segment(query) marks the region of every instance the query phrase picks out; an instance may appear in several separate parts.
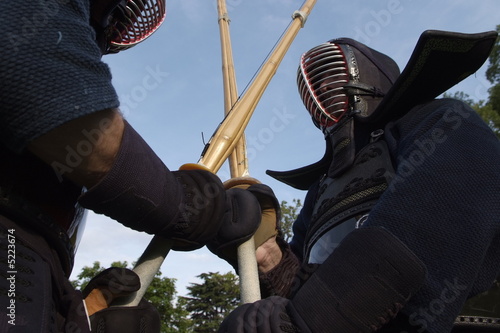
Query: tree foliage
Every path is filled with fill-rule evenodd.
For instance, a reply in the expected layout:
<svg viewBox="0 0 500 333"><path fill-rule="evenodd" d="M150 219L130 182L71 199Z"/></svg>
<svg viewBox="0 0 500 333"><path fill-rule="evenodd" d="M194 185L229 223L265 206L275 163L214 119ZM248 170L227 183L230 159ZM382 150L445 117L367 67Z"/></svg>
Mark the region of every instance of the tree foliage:
<svg viewBox="0 0 500 333"><path fill-rule="evenodd" d="M486 78L493 84L500 84L500 38L498 38L489 57L489 65L486 71ZM496 31L500 34L500 25L496 25Z"/></svg>
<svg viewBox="0 0 500 333"><path fill-rule="evenodd" d="M489 57L489 64L486 73L486 78L494 85L488 90L489 94L489 98L487 103L483 107L480 114L495 132L500 139L500 38L497 38L495 45ZM500 33L500 25L497 25L496 31Z"/></svg>
<svg viewBox="0 0 500 333"><path fill-rule="evenodd" d="M451 97L462 101L470 105L481 117L488 125L496 135L500 138L500 38L498 38L488 58L489 64L486 73L486 77L493 85L488 90L489 95L487 101L479 100L480 101L473 100L466 92L456 92L453 94L444 93L444 97ZM497 25L496 29L500 34L500 25Z"/></svg>
<svg viewBox="0 0 500 333"><path fill-rule="evenodd" d="M488 125L493 132L500 138L500 112L494 108L491 103L486 103L483 101L475 101L467 94L463 92L456 92L453 94L445 93L443 96L447 98L452 98L460 100L466 103L474 109ZM497 86L500 88L500 85Z"/></svg>
<svg viewBox="0 0 500 333"><path fill-rule="evenodd" d="M162 277L162 273L158 272L145 293L144 298L151 302L159 312L162 326L162 333L187 332L187 328L191 325L190 321L188 317L188 313L182 305L183 304L175 304L176 293L177 295L175 284L176 279L166 277Z"/></svg>
<svg viewBox="0 0 500 333"><path fill-rule="evenodd" d="M200 283L192 283L187 288L189 291L189 297L181 297L185 302L185 308L190 314L193 323L192 328L195 333L216 332L222 321L231 311L237 307L240 302L238 282L238 278L231 272L224 274L210 272L196 276L204 282Z"/></svg>
<svg viewBox="0 0 500 333"><path fill-rule="evenodd" d="M287 242L291 240L293 233L292 227L295 220L296 220L302 204L300 199L293 199L293 205L289 205L287 201L282 201L280 205L282 214L281 224L281 228L283 233L283 237Z"/></svg>

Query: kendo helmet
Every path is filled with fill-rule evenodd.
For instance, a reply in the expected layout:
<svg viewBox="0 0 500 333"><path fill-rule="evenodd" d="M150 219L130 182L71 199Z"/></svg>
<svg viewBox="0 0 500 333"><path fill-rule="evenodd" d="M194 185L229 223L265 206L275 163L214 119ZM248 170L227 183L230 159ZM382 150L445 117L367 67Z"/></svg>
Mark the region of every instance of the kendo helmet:
<svg viewBox="0 0 500 333"><path fill-rule="evenodd" d="M361 118L370 116L400 74L399 68L395 61L386 55L374 50L359 42L348 38L332 39L313 48L302 55L297 74L297 84L300 96L306 108L309 112L315 125L325 133L331 129L344 118L352 116Z"/></svg>
<svg viewBox="0 0 500 333"><path fill-rule="evenodd" d="M103 54L115 53L132 47L143 41L155 32L164 21L166 13L166 0L90 0L90 22L96 32L96 40Z"/></svg>

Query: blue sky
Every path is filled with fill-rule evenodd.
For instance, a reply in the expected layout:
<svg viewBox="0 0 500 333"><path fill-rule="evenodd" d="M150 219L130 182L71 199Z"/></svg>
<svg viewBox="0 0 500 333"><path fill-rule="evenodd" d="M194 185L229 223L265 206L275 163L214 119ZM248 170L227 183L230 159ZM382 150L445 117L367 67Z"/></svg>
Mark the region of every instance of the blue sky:
<svg viewBox="0 0 500 333"><path fill-rule="evenodd" d="M271 186L279 199L290 202L295 198L303 200L305 193L276 182L265 174L265 170L288 170L315 162L322 156L324 147L322 135L313 125L297 93L295 78L300 55L311 48L332 38L351 37L391 56L403 70L421 33L428 29L444 30L471 33L492 30L500 23L500 3L496 0L441 0L358 0L344 1L318 0L304 27L298 34L258 105L246 131L250 175ZM120 54L104 56L103 60L110 65L114 84L122 103L122 110L126 118L146 140L170 169L175 170L185 163L197 163L204 145L203 140L207 141L223 118L223 105L219 29L217 19L216 1L188 0L168 0L167 5L167 18L160 30L143 43ZM290 22L292 13L301 7L303 1L287 0L227 0L228 13L231 20L230 28L238 91L242 92ZM133 231L105 217L88 213L87 227L78 251L72 278L85 266L97 261L106 266L115 261L136 261L151 240L150 235ZM233 269L204 248L193 252L170 252L161 269L163 275L177 279L178 295L186 295L186 285L198 281L194 276L207 272L226 272ZM449 91L463 91L476 100L486 100L489 83L484 76L486 64L476 73ZM226 165L217 174L225 181L230 176Z"/></svg>

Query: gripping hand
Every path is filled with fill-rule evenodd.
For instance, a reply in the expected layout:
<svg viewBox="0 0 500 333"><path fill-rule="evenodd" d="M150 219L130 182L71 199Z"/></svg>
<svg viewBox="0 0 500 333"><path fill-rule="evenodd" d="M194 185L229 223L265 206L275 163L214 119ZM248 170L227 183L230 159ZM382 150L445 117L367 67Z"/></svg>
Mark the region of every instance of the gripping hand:
<svg viewBox="0 0 500 333"><path fill-rule="evenodd" d="M224 219L232 217L231 206L239 202L228 196L219 178L207 170L182 170L171 172L163 163L142 138L129 124L125 123L122 142L112 168L100 182L92 187L79 198L79 204L100 214L104 214L135 230L157 235L173 241L172 250L187 251L194 250L202 247L217 234Z"/></svg>
<svg viewBox="0 0 500 333"><path fill-rule="evenodd" d="M409 300L419 289L425 280L426 269L422 262L398 239L384 229L376 228L357 229L346 237L330 256L309 278L300 288L291 300L275 296L241 306L232 312L224 321L218 331L222 333L238 332L242 333L327 332L357 333L362 332L375 332L393 319Z"/></svg>
<svg viewBox="0 0 500 333"><path fill-rule="evenodd" d="M237 266L237 247L244 242L254 236L255 248L257 248L269 239L277 235L279 231L280 211L280 207L278 201L271 188L265 185L252 178L246 177L231 179L223 184L226 189L228 194L245 192L254 199L250 200L258 203L253 209L252 214L238 214L238 219L225 219L215 238L207 244L209 250L232 265L236 270ZM259 215L255 218L255 212Z"/></svg>
<svg viewBox="0 0 500 333"><path fill-rule="evenodd" d="M113 267L102 272L91 280L82 293L84 297L90 319L92 332L113 333L111 332L130 333L140 332L149 333L160 333L160 317L158 312L154 306L143 298L137 306L110 307L113 300L120 297L127 296L136 291L140 288L140 280L136 273L128 269Z"/></svg>

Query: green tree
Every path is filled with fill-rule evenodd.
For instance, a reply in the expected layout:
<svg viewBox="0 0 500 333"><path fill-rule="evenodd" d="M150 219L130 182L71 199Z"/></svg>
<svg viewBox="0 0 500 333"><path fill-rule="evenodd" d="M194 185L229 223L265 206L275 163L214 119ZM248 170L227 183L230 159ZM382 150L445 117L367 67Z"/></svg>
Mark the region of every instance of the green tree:
<svg viewBox="0 0 500 333"><path fill-rule="evenodd" d="M493 86L489 88L488 92L489 92L488 104L491 108L493 110L498 114L500 115L500 83L498 83Z"/></svg>
<svg viewBox="0 0 500 333"><path fill-rule="evenodd" d="M159 312L161 321L161 333L188 332L187 328L190 324L187 310L180 304L175 304L176 293L175 282L177 280L166 277L162 277L162 273L158 272L146 292L144 298L151 302ZM83 267L81 272L77 276L77 280L71 281L72 285L77 289L83 290L90 280L105 269L100 263L96 260L91 267L87 266ZM126 262L113 262L109 267L119 267L126 268L129 264Z"/></svg>
<svg viewBox="0 0 500 333"><path fill-rule="evenodd" d="M472 108L475 109L482 118L488 125L496 135L500 139L500 109L495 109L492 103L485 103L479 102L472 105ZM500 85L497 86L500 88ZM500 93L499 96L500 98Z"/></svg>
<svg viewBox="0 0 500 333"><path fill-rule="evenodd" d="M188 317L189 313L181 304L176 304L175 299L177 294L175 285L176 279L166 277L162 277L162 273L158 272L145 293L144 298L153 304L160 314L161 324L161 333L187 332L187 329L190 325L190 321Z"/></svg>
<svg viewBox="0 0 500 333"><path fill-rule="evenodd" d="M497 38L496 42L488 58L489 64L486 71L486 77L493 85L488 90L489 95L487 101L480 100L478 101L473 100L469 95L463 92L455 92L453 95L445 93L443 97L449 97L458 99L470 105L482 118L500 139L500 38ZM500 25L497 25L496 29L500 34Z"/></svg>
<svg viewBox="0 0 500 333"><path fill-rule="evenodd" d="M500 83L500 38L498 38L495 44L489 57L489 65L486 71L486 77L492 84L496 84ZM497 25L496 30L500 34L500 25Z"/></svg>
<svg viewBox="0 0 500 333"><path fill-rule="evenodd" d="M185 333L189 333L193 332L193 321L190 317L190 313L187 309L187 300L183 297L177 297L176 308L173 314L171 329L175 329L177 330L166 331L167 333L174 332Z"/></svg>
<svg viewBox="0 0 500 333"><path fill-rule="evenodd" d="M486 103L483 101L475 101L467 94L460 91L453 94L444 93L443 97L448 98L452 98L460 100L466 103L472 107L481 117L488 125L496 135L500 138L500 112L495 111L491 103ZM500 84L498 86L500 89Z"/></svg>
<svg viewBox="0 0 500 333"><path fill-rule="evenodd" d="M497 38L496 42L489 57L489 63L488 67L486 71L486 78L494 85L488 90L489 94L488 102L485 106L489 108L485 112L489 115L496 112L498 116L493 122L497 129L500 127L500 123L497 119L500 118L500 38ZM500 33L500 25L497 25L496 31ZM497 134L498 137L498 131Z"/></svg>
<svg viewBox="0 0 500 333"><path fill-rule="evenodd" d="M287 242L290 241L293 235L292 225L297 218L299 212L302 204L300 199L293 199L293 205L289 205L287 201L282 201L280 205L282 214L281 224L281 228L283 233L283 237Z"/></svg>
<svg viewBox="0 0 500 333"><path fill-rule="evenodd" d="M225 274L215 273L202 273L196 277L204 281L200 284L194 283L187 287L189 297L183 297L186 303L186 310L190 312L193 325L192 331L198 333L216 332L218 328L223 320L231 311L237 307L240 302L239 292L238 279L233 273L229 272Z"/></svg>

